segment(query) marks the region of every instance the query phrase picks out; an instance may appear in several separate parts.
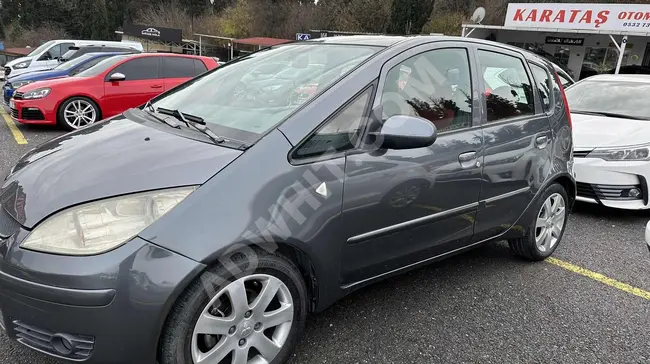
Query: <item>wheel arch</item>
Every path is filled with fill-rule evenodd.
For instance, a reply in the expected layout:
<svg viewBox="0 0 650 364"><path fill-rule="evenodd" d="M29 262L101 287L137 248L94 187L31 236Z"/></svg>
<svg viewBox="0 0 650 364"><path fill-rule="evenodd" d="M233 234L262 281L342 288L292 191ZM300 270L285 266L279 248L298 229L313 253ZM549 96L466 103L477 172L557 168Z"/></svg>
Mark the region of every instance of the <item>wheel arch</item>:
<svg viewBox="0 0 650 364"><path fill-rule="evenodd" d="M97 122L103 119L103 112L100 105L99 101L94 97L90 95L84 94L73 94L61 100L58 104L56 108L56 111L57 119L63 105L68 101L73 98L85 98L93 102L97 108L98 112L98 119L95 121Z"/></svg>
<svg viewBox="0 0 650 364"><path fill-rule="evenodd" d="M529 226L536 217L537 212L535 208L537 202L540 197L548 187L556 183L562 186L565 190L569 200L567 203L567 208L570 212L575 202L575 198L576 190L575 181L571 175L567 172L563 172L548 178L533 197L524 211L513 225L504 233L499 237L503 239L510 239L519 238L525 235L525 227Z"/></svg>

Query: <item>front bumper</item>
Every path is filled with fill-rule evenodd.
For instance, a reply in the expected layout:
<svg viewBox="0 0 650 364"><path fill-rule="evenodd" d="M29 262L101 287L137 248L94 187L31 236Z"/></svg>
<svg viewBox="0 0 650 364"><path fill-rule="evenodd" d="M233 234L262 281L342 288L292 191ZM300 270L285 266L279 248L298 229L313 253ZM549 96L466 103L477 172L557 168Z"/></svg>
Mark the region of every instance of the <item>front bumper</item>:
<svg viewBox="0 0 650 364"><path fill-rule="evenodd" d="M56 112L48 108L46 103L41 100L19 100L14 98L13 101L14 105L11 109L11 116L16 121L23 124L47 124L52 125L56 124Z"/></svg>
<svg viewBox="0 0 650 364"><path fill-rule="evenodd" d="M54 357L89 363L155 363L159 334L171 306L184 287L203 269L203 265L137 238L110 253L89 257L67 257L28 251L16 247L18 239L10 238L0 248L0 314L9 337L28 347ZM22 231L19 238L26 236L26 232Z"/></svg>
<svg viewBox="0 0 650 364"><path fill-rule="evenodd" d="M594 203L614 208L638 210L650 208L649 200L648 181L650 177L650 162L644 161L607 161L596 158L574 158L574 165L575 178L577 183L577 200L585 202ZM631 190L637 190L641 193L638 196Z"/></svg>

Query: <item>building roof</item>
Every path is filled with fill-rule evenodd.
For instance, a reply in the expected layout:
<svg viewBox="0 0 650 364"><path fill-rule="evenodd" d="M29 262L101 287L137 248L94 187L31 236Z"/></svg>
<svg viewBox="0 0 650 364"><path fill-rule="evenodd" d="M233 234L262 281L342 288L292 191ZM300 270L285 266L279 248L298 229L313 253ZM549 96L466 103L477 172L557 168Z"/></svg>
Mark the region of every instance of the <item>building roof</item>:
<svg viewBox="0 0 650 364"><path fill-rule="evenodd" d="M650 29L646 28L642 31L643 27L638 31L625 31L603 30L572 29L554 28L528 27L506 26L474 24L462 24L462 28L467 29L481 29L498 30L521 31L543 32L550 33L586 34L622 35L635 36L650 36Z"/></svg>
<svg viewBox="0 0 650 364"><path fill-rule="evenodd" d="M33 48L6 48L0 52L3 52L1 53L16 55L23 55L23 56L28 54L34 50Z"/></svg>
<svg viewBox="0 0 650 364"><path fill-rule="evenodd" d="M291 40L277 38L259 37L254 37L250 38L238 39L233 40L234 43L243 44L262 46L272 46L285 43L291 42Z"/></svg>

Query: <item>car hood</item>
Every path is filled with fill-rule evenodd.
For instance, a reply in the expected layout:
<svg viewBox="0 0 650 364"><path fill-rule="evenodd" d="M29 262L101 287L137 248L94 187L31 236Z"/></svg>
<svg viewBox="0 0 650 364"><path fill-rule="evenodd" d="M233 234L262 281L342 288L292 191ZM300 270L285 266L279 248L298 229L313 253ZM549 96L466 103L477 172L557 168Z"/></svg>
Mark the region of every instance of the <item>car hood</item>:
<svg viewBox="0 0 650 364"><path fill-rule="evenodd" d="M15 77L11 77L6 80L10 83L21 81L31 81L46 80L54 78L63 77L68 76L66 71L55 70L57 71L51 70L46 69L44 70L40 70L27 73L19 75Z"/></svg>
<svg viewBox="0 0 650 364"><path fill-rule="evenodd" d="M147 126L120 116L62 136L39 146L22 157L0 189L0 206L27 228L31 229L43 219L52 214L73 205L114 196L159 189L202 184L239 156L243 152L183 137L164 131L164 125Z"/></svg>
<svg viewBox="0 0 650 364"><path fill-rule="evenodd" d="M45 87L51 87L62 86L73 83L78 82L83 79L86 79L83 77L79 77L73 76L75 77L63 77L38 81L21 87L20 90L22 92L27 92L31 91Z"/></svg>
<svg viewBox="0 0 650 364"><path fill-rule="evenodd" d="M600 147L614 147L647 144L650 140L650 121L644 120L637 120L571 113L573 128L573 140L575 149L586 149Z"/></svg>
<svg viewBox="0 0 650 364"><path fill-rule="evenodd" d="M5 66L10 66L12 67L17 64L22 62L31 60L34 58L32 57L21 57L6 63Z"/></svg>

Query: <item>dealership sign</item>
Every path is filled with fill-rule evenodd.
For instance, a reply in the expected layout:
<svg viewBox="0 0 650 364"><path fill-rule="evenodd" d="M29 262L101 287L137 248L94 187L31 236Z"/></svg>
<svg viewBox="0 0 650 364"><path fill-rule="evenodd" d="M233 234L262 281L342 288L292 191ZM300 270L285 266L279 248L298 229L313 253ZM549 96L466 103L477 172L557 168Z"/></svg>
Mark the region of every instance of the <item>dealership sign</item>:
<svg viewBox="0 0 650 364"><path fill-rule="evenodd" d="M167 28L154 26L147 26L127 23L123 25L123 32L125 35L152 40L165 42L180 43L182 42L182 30L180 29Z"/></svg>
<svg viewBox="0 0 650 364"><path fill-rule="evenodd" d="M547 36L545 42L545 43L550 44L572 45L581 46L584 44L584 38L575 38L559 37L555 37Z"/></svg>
<svg viewBox="0 0 650 364"><path fill-rule="evenodd" d="M590 4L526 3L509 3L504 26L535 28L614 31L625 31L650 32L650 5L616 4Z"/></svg>

